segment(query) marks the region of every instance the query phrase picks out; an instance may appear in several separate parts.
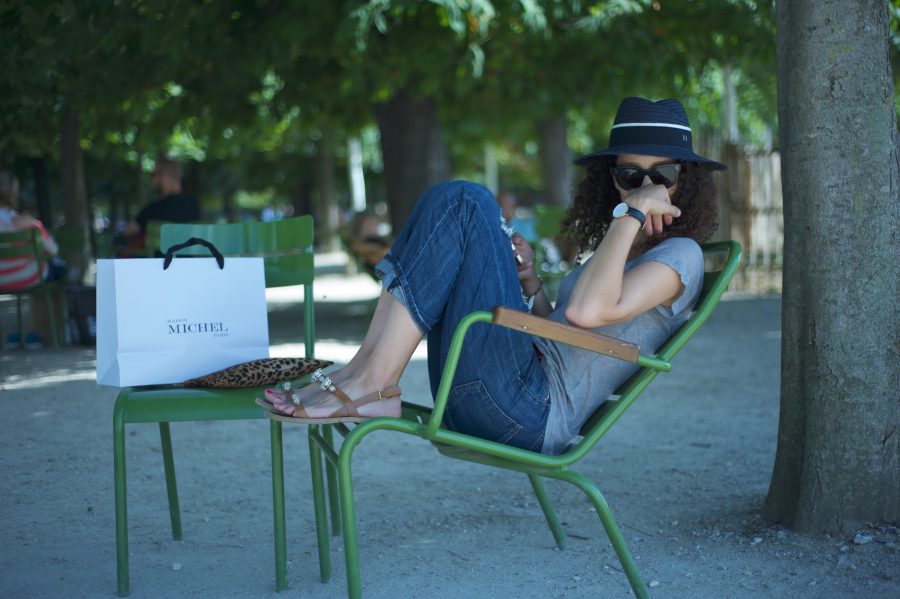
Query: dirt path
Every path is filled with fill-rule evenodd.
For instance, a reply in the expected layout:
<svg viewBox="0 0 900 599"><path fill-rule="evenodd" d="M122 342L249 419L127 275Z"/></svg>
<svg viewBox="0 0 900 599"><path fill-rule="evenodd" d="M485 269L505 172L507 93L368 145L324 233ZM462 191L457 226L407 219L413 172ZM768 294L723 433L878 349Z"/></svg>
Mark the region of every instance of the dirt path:
<svg viewBox="0 0 900 599"><path fill-rule="evenodd" d="M582 469L597 482L612 507L655 597L665 598L900 598L900 550L896 528L881 527L820 538L803 537L761 521L759 509L768 485L777 431L780 303L778 299L726 300L677 360L674 373L660 377L584 463ZM417 439L382 433L370 436L357 451L354 464L363 584L366 597L630 597L630 590L593 510L577 490L552 480L547 486L570 540L570 549L558 552L524 476L446 459ZM116 587L110 415L117 390L95 386L93 349L67 348L58 352L5 350L0 355L0 400L6 425L0 440L1 517L4 524L0 545L0 597L113 597ZM173 424L185 541L171 541L156 427L131 425L127 443L132 597L274 597L268 426L265 421ZM319 582L304 428L285 426L290 590L283 596L342 597L346 592L340 537L332 542L334 575L329 585ZM320 356L344 361L364 332L368 306L340 283L322 286L318 323ZM271 316L273 354L297 355L295 314L287 303L277 305ZM424 360L415 358L402 381L406 399L429 402ZM14 303L0 302L5 331L9 330Z"/></svg>

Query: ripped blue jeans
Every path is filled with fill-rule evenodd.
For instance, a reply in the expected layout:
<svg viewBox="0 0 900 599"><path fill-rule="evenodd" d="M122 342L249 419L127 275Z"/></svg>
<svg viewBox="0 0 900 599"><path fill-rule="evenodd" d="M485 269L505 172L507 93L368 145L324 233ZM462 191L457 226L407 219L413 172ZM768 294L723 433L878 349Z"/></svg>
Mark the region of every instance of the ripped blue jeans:
<svg viewBox="0 0 900 599"><path fill-rule="evenodd" d="M456 181L435 185L421 197L390 251L376 267L384 288L405 305L417 326L427 338L428 366L432 394L436 395L454 331L463 317L472 311L489 310L496 304L525 311L510 241L500 226L500 211L496 199L487 188L473 183ZM528 335L487 323L477 323L468 330L455 374L444 417L444 425L451 430L534 451L541 451L550 405L548 381Z"/></svg>

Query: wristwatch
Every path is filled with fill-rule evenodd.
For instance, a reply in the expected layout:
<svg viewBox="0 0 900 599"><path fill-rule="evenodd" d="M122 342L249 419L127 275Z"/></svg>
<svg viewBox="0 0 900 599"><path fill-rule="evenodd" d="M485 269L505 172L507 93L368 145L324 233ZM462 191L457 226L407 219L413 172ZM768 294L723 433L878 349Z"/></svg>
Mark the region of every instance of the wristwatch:
<svg viewBox="0 0 900 599"><path fill-rule="evenodd" d="M613 208L612 216L615 218L620 218L627 215L632 217L639 221L641 228L644 225L646 218L645 214L639 210L630 206L626 202L621 202Z"/></svg>

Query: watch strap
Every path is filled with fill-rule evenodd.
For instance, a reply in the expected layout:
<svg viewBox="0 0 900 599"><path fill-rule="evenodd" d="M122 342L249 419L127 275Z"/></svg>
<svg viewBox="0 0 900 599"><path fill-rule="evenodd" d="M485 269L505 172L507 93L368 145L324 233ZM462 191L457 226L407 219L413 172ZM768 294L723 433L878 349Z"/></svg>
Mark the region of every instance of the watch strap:
<svg viewBox="0 0 900 599"><path fill-rule="evenodd" d="M643 227L646 220L646 215L641 211L633 207L629 206L628 207L625 215L630 216L634 218L639 222L641 227Z"/></svg>

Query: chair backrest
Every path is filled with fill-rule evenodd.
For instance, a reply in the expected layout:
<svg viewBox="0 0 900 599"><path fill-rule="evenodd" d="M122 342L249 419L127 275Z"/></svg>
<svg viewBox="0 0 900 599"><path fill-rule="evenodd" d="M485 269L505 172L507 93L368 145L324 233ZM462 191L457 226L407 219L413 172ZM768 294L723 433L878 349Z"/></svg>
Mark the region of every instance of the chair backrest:
<svg viewBox="0 0 900 599"><path fill-rule="evenodd" d="M657 351L656 357L668 362L679 352L711 314L725 290L737 271L742 252L741 246L736 241L722 241L702 245L707 268L713 266L712 270L705 272L702 290L693 314ZM657 375L658 371L648 367L643 367L617 389L618 400L604 402L587 420L581 429L582 440L569 450L575 462L596 443Z"/></svg>
<svg viewBox="0 0 900 599"><path fill-rule="evenodd" d="M26 229L0 232L0 258L6 259L23 258L39 258L43 256L43 252L40 251L40 235L37 228L28 228Z"/></svg>
<svg viewBox="0 0 900 599"><path fill-rule="evenodd" d="M314 324L313 302L306 299L313 297L314 261L313 246L314 224L311 216L306 215L278 221L210 224L196 224L166 223L161 227L160 246L164 252L170 247L194 237L209 241L225 256L263 257L266 284L266 288L300 285L304 285L304 333L307 358L313 356ZM177 256L208 255L208 250L200 246L192 246L176 252Z"/></svg>
<svg viewBox="0 0 900 599"><path fill-rule="evenodd" d="M0 232L0 260L22 262L26 264L33 264L24 260L33 260L37 267L33 270L29 269L32 273L43 273L45 269L46 256L45 256L39 230L35 227L25 229ZM25 290L10 280L10 289L2 293L12 293ZM43 281L42 275L37 282Z"/></svg>
<svg viewBox="0 0 900 599"><path fill-rule="evenodd" d="M266 281L267 288L311 283L314 277L313 244L313 218L306 215L277 221L211 224L193 224L167 223L162 226L160 247L163 251L175 244L181 243L192 237L200 238L210 242L225 256L259 256L264 258ZM176 255L208 255L208 250L198 245L177 251Z"/></svg>

